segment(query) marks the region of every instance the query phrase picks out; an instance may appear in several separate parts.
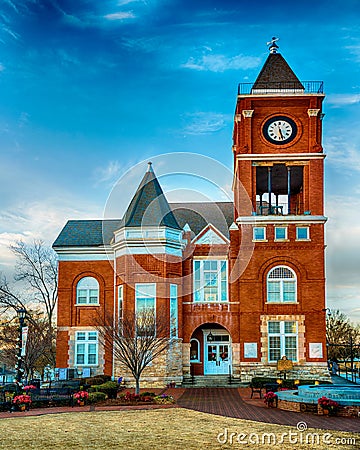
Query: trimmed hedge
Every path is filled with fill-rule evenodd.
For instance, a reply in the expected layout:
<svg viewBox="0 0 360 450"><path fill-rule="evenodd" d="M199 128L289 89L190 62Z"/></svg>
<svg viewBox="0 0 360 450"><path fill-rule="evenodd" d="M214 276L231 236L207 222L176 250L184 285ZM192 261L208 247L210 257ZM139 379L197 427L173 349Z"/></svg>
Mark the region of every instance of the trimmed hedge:
<svg viewBox="0 0 360 450"><path fill-rule="evenodd" d="M89 392L102 392L106 394L109 399L116 399L117 397L118 387L118 383L117 383L113 381L108 381L104 383L97 385L93 385L89 390Z"/></svg>
<svg viewBox="0 0 360 450"><path fill-rule="evenodd" d="M276 384L278 379L281 379L280 377L274 378L276 377L253 377L251 381L250 386L257 388L264 388L266 384ZM282 379L282 382L279 387L290 389L297 389L298 385L314 385L316 380L299 379L299 384L294 383L296 379ZM320 381L320 384L332 384L331 382L327 381Z"/></svg>
<svg viewBox="0 0 360 450"><path fill-rule="evenodd" d="M104 392L91 392L90 394L89 392L88 403L92 404L106 400L107 396Z"/></svg>
<svg viewBox="0 0 360 450"><path fill-rule="evenodd" d="M109 381L111 381L111 376L107 375L97 375L86 379L85 382L86 385L91 386L97 385L101 385Z"/></svg>

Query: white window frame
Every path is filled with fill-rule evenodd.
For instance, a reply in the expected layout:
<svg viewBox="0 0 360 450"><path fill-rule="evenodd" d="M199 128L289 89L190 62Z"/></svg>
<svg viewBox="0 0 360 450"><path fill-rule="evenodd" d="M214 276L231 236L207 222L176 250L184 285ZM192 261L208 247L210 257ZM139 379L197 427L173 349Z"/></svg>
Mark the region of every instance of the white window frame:
<svg viewBox="0 0 360 450"><path fill-rule="evenodd" d="M119 285L118 288L118 329L120 333L122 330L123 309L123 295L124 287L123 285Z"/></svg>
<svg viewBox="0 0 360 450"><path fill-rule="evenodd" d="M77 284L76 289L76 305L85 306L90 306L99 305L99 281L94 277L88 276L80 279ZM94 296L94 291L96 291L96 302L92 301L92 299ZM80 303L80 298L85 298L85 302L81 301ZM93 286L90 285L93 284Z"/></svg>
<svg viewBox="0 0 360 450"><path fill-rule="evenodd" d="M298 325L297 321L292 320L284 321L269 321L267 329L268 333L268 362L276 362L284 356L285 356L290 360L294 362L298 362L298 350L299 352L298 343ZM275 337L279 338L280 344L280 351L278 359L272 359L270 358L272 346L271 348L271 337ZM287 352L288 348L286 346L286 338L293 338L294 336L296 339L296 346L295 350L296 354L296 358L290 358L289 352ZM285 329L285 323L290 323L295 324L296 330L295 332L287 332ZM271 323L279 323L280 327L279 332L270 332L269 328ZM277 348L276 346L272 348ZM290 348L293 349L293 347Z"/></svg>
<svg viewBox="0 0 360 450"><path fill-rule="evenodd" d="M287 266L282 265L273 267L268 271L266 282L267 291L267 295L266 302L269 303L281 303L290 304L297 303L297 278L296 274L293 269ZM270 278L271 273L277 269L284 269L288 270L292 273L293 277L291 278ZM270 291L270 287L271 283L276 283L279 287L279 300L270 300L270 294L274 291ZM286 290L285 289L286 284L290 284L290 283L294 284L294 298L290 301L285 299Z"/></svg>
<svg viewBox="0 0 360 450"><path fill-rule="evenodd" d="M156 331L156 283L135 283L135 313L137 317L138 312L144 309L153 309L154 313L155 323L155 333ZM145 299L145 308L139 308L138 302L141 298L141 300ZM153 288L153 292L147 294L146 291L149 287L150 292ZM146 304L152 302L153 302L153 305L149 307ZM138 296L140 292L141 296Z"/></svg>
<svg viewBox="0 0 360 450"><path fill-rule="evenodd" d="M77 331L75 335L75 366L87 367L88 366L98 366L98 331L91 331ZM95 355L95 362L89 362L89 355ZM90 345L95 345L96 352L90 352ZM79 355L84 355L84 362L79 362L78 359ZM83 352L79 352L79 346L82 345L84 350Z"/></svg>
<svg viewBox="0 0 360 450"><path fill-rule="evenodd" d="M296 240L299 241L309 241L310 239L310 230L309 226L300 226L296 227ZM298 235L299 230L306 230L306 236L305 238L299 237L299 233Z"/></svg>
<svg viewBox="0 0 360 450"><path fill-rule="evenodd" d="M178 285L174 284L170 284L170 318L170 339L177 338L178 338Z"/></svg>
<svg viewBox="0 0 360 450"><path fill-rule="evenodd" d="M266 241L266 227L260 226L254 226L253 229L253 241ZM256 235L256 234L258 230L262 230L263 234L263 236L262 238L258 238Z"/></svg>
<svg viewBox="0 0 360 450"><path fill-rule="evenodd" d="M193 301L197 303L217 303L228 302L228 262L224 259L194 259L193 264ZM205 299L206 295L205 290L207 287L211 288L211 284L205 282L205 273L210 274L214 274L217 283L216 298L215 300L211 300ZM216 263L216 269L207 269L204 267L206 263ZM225 266L225 272L224 277L222 270L224 264Z"/></svg>
<svg viewBox="0 0 360 450"><path fill-rule="evenodd" d="M196 363L201 362L201 357L200 344L199 340L195 338L191 338L190 341L190 345L191 343L191 342L195 342L197 345L197 359L191 359L191 353L190 356L190 362L192 363ZM190 352L191 350L191 344L190 346Z"/></svg>
<svg viewBox="0 0 360 450"><path fill-rule="evenodd" d="M284 241L288 239L287 227L283 226L279 227L276 226L274 230L274 240L277 241ZM285 231L284 235L285 236L280 238L276 236L277 232L277 230L283 230Z"/></svg>

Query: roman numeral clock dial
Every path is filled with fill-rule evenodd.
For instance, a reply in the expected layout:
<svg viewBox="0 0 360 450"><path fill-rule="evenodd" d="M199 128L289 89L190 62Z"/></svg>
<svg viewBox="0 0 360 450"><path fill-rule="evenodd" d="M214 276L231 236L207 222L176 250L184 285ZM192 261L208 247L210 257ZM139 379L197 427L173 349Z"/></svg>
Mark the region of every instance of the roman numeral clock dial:
<svg viewBox="0 0 360 450"><path fill-rule="evenodd" d="M266 140L271 143L278 145L282 145L290 143L297 135L297 127L294 121L288 117L282 116L276 116L278 117L273 117L267 120L263 126L263 134Z"/></svg>

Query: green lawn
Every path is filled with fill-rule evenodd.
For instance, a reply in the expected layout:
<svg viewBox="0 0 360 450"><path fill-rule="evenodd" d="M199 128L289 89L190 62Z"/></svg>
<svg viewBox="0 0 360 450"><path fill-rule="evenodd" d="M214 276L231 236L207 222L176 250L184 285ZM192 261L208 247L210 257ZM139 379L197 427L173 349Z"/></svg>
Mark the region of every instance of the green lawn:
<svg viewBox="0 0 360 450"><path fill-rule="evenodd" d="M326 443L319 445L305 443L306 434L315 429L300 433L294 428L229 418L177 408L171 409L118 411L53 414L35 417L19 417L0 420L0 448L9 449L50 449L54 450L87 449L150 449L155 450L170 449L189 450L208 449L253 448L285 450L302 449L312 450L317 449L354 449L360 447L360 437L350 433L332 432ZM287 433L291 430L299 436L302 434L303 444L289 444L289 440L279 441L281 433ZM262 444L263 433L273 433L277 440L275 445ZM223 433L226 428L228 432L227 444L222 445L216 440L219 433ZM357 438L356 446L349 444L340 444L335 442L336 438L346 440ZM241 439L253 443L245 444L235 442L240 432L247 435ZM322 430L318 430L321 441L326 433ZM234 443L230 443L230 433L235 433L233 437ZM223 434L219 436L222 443L226 440ZM256 444L257 435L261 444ZM255 433L251 438L249 433Z"/></svg>

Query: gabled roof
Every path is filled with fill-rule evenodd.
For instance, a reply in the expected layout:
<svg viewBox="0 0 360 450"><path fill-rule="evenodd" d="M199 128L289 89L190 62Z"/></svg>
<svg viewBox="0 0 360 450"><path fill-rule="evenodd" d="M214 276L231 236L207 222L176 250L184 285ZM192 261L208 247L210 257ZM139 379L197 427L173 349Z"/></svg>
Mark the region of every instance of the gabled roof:
<svg viewBox="0 0 360 450"><path fill-rule="evenodd" d="M232 202L191 202L187 203L171 203L170 205L179 224L183 228L187 222L196 236L210 223L226 237L229 238L229 228L234 220L234 206Z"/></svg>
<svg viewBox="0 0 360 450"><path fill-rule="evenodd" d="M280 53L270 53L252 88L253 89L267 89L276 86L281 89L304 89L304 87L288 64Z"/></svg>
<svg viewBox="0 0 360 450"><path fill-rule="evenodd" d="M165 226L176 229L181 229L174 215L171 210L166 198L152 168L151 163L149 163L148 169L143 178L138 188L125 213L121 223L121 227L163 226Z"/></svg>
<svg viewBox="0 0 360 450"><path fill-rule="evenodd" d="M216 244L229 244L229 239L227 238L221 233L212 224L208 224L192 241L193 245L194 244L200 245L205 244L211 245Z"/></svg>
<svg viewBox="0 0 360 450"><path fill-rule="evenodd" d="M195 202L191 203L175 203L168 205L171 209L171 213L174 217L179 227L183 228L187 223L196 236L210 223L225 236L229 239L229 228L234 220L234 209L232 202L216 202L202 203ZM123 222L121 219L106 220L69 220L66 224L53 244L53 248L68 247L99 247L105 245L109 245L114 235L115 231L120 229Z"/></svg>

